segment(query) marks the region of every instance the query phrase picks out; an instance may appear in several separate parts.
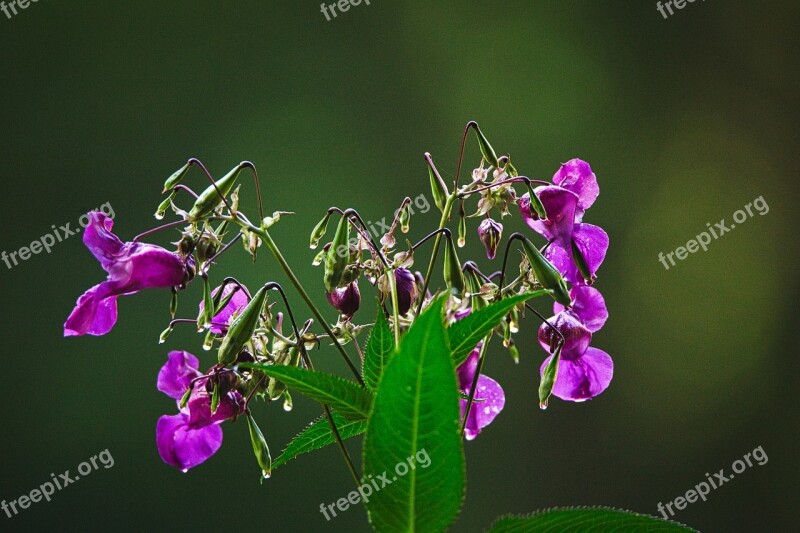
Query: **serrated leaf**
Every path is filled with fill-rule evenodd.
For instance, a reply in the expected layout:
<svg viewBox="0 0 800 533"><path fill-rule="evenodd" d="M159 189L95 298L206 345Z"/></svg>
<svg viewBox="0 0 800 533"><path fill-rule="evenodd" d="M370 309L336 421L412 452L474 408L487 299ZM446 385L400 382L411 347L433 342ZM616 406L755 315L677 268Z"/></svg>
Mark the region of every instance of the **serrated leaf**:
<svg viewBox="0 0 800 533"><path fill-rule="evenodd" d="M448 329L448 335L455 365L458 366L466 360L470 353L476 346L489 332L500 324L502 320L515 306L532 298L548 294L548 290L539 290L528 293L507 298L476 311L464 318L452 324Z"/></svg>
<svg viewBox="0 0 800 533"><path fill-rule="evenodd" d="M458 393L454 367L442 314L443 299L439 298L415 321L386 367L378 387L364 442L364 474L366 483L371 478L377 482L383 474L389 483L371 495L367 505L370 522L377 532L443 531L453 522L461 506L465 490L465 464L462 439L458 431L459 414Z"/></svg>
<svg viewBox="0 0 800 533"><path fill-rule="evenodd" d="M272 463L273 471L280 466L299 456L322 448L336 442L328 420L323 416L310 424L289 443L280 455ZM366 420L347 420L337 412L333 411L332 416L340 436L344 440L360 435L366 430L367 424Z"/></svg>
<svg viewBox="0 0 800 533"><path fill-rule="evenodd" d="M626 511L597 507L595 508L557 508L538 512L528 516L508 516L499 518L486 533L533 533L542 532L577 533L604 533L610 531L634 531L648 533L682 533L696 531L682 525L646 515Z"/></svg>
<svg viewBox="0 0 800 533"><path fill-rule="evenodd" d="M321 403L333 407L344 417L348 419L366 419L369 413L373 398L373 394L356 383L331 374L282 365L270 365L246 363L241 363L241 367L259 370L267 375L280 381L289 387Z"/></svg>
<svg viewBox="0 0 800 533"><path fill-rule="evenodd" d="M382 309L379 308L378 315L367 342L362 372L365 383L372 391L376 390L383 370L393 353L395 348L394 344L395 340L388 321Z"/></svg>

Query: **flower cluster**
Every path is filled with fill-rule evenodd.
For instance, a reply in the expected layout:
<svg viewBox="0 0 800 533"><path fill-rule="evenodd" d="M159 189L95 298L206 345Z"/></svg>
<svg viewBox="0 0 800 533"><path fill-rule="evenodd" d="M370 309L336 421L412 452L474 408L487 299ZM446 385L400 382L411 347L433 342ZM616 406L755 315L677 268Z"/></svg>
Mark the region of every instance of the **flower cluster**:
<svg viewBox="0 0 800 533"><path fill-rule="evenodd" d="M583 222L584 213L592 206L599 194L597 179L589 164L579 159L574 159L562 165L553 178L553 185L537 187L534 192L546 210L547 216L544 220L532 209L530 192L521 198L519 206L522 217L532 229L547 239L549 244L544 255L574 287L570 292L571 306L568 310L558 302L554 303L554 316L540 327L539 340L543 347L552 353L559 339L563 339L558 374L552 393L563 400L582 401L595 397L607 388L613 375L613 364L609 355L599 349L588 347L592 334L602 327L608 316L604 300L600 292L590 286L596 278L596 273L605 258L609 243L608 235L602 228ZM550 355L541 366L542 374L554 356Z"/></svg>
<svg viewBox="0 0 800 533"><path fill-rule="evenodd" d="M357 321L364 291L372 291L379 299L379 312L397 344L419 315L435 301L445 301L446 320L451 325L488 306L507 303L505 319L488 327L466 347L454 364L461 405L461 425L464 438L471 441L503 411L507 399L501 386L482 372L490 339L498 335L516 361L520 354L513 339L529 309L539 315L527 299L537 296L552 298L554 316L540 325L537 339L550 354L541 366L540 400L544 406L550 394L567 401L581 401L595 397L608 387L614 371L610 355L588 344L609 316L602 295L592 285L608 249L608 235L600 228L582 221L600 192L590 165L576 158L561 166L550 183L521 177L508 156L498 157L474 122L466 127L477 132L482 158L469 183L458 185L459 164L453 188L447 188L430 156L426 154L433 201L442 214L440 226L413 244L398 245L397 233L409 233L412 211L410 197L403 200L383 235L377 240L356 210L330 207L311 233L310 246L315 250L328 233L329 221L336 221L336 231L312 261L322 268L322 286L309 291L325 298L338 315L334 322L327 320L296 276L268 231L286 212L265 216L259 195L259 222L253 223L239 208L238 175L248 170L259 184L254 165L243 162L217 181L195 158L167 179L155 218L162 219L169 208L179 217L126 243L112 233L113 220L95 211L82 240L108 274L108 279L84 292L64 325L64 336L107 335L117 321L117 298L151 288L171 289L170 322L159 339L163 343L178 324L191 324L203 337L203 350L217 349L217 361L203 374L198 358L184 350L172 350L157 377L157 389L177 402L177 413L163 415L156 424L156 446L164 462L185 472L208 459L222 446L222 424L246 417L255 457L265 476L270 474L271 461L266 440L252 417L251 402L257 399L269 402L281 399L289 412L298 371L314 373L310 350L332 345L356 378L355 385L367 389L369 385L346 351L350 343L364 359L357 337L371 324ZM266 247L310 309L312 316L299 322L281 285L269 280L254 293L232 276L212 285L210 273L221 257L239 241L255 261L260 248ZM457 254L467 239L467 219L480 217L476 230L488 261L503 259L501 269L486 275L474 260L462 262ZM522 233L514 233L503 240L505 218L516 204L525 223L546 241L541 249ZM179 294L193 280L202 284L202 299L191 302L192 317L176 318ZM171 228L180 230L175 251L139 241L140 237ZM211 182L199 195L181 183L191 167L199 167ZM524 252L518 274L507 276L509 251L518 240ZM413 269L422 249L432 243L432 251L422 270ZM180 192L190 192L194 204L186 211L175 203ZM442 257L441 287L432 282L440 249ZM337 427L327 401L323 402L323 413L332 427ZM457 235L446 226L454 216L459 205ZM465 203L477 198L475 213L467 217ZM519 197L514 186L526 185L527 193ZM269 302L268 294L278 293L281 301Z"/></svg>

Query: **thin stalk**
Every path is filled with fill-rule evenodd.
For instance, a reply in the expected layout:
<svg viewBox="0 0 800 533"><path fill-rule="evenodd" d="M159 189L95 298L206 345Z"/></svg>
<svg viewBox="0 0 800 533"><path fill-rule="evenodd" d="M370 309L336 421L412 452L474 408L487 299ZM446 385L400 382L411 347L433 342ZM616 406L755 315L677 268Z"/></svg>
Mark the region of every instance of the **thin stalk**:
<svg viewBox="0 0 800 533"><path fill-rule="evenodd" d="M338 340L322 314L310 297L299 280L296 276L278 247L267 230L250 225L249 229L258 235L269 249L272 254L281 266L290 281L314 315L321 324L326 333L329 335L335 346L340 353L353 374L359 383L364 386L364 382L355 366L346 352Z"/></svg>
<svg viewBox="0 0 800 533"><path fill-rule="evenodd" d="M400 339L399 318L399 308L397 286L394 269L389 269L387 272L387 276L389 281L392 303L392 314L394 330L395 349L399 348Z"/></svg>
<svg viewBox="0 0 800 533"><path fill-rule="evenodd" d="M484 364L488 344L492 337L492 332L484 338L482 346L479 353L479 358L477 368L471 385L464 416L460 431L462 435L464 433L477 388L478 381Z"/></svg>
<svg viewBox="0 0 800 533"><path fill-rule="evenodd" d="M440 230L435 239L432 253L423 283L423 286L421 290L421 295L423 295L418 304L416 314L418 315L420 312L425 299L424 296L427 290L441 243L442 233ZM444 229L450 217L455 198L455 194L450 194L447 199L442 214L438 230Z"/></svg>

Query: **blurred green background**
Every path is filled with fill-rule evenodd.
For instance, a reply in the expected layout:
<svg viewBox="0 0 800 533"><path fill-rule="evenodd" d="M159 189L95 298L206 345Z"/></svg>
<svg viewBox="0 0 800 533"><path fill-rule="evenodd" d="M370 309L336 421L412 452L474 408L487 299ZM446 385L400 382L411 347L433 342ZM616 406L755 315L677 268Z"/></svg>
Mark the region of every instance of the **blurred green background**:
<svg viewBox="0 0 800 533"><path fill-rule="evenodd" d="M518 366L495 346L485 372L501 382L508 396L505 411L468 449L467 501L453 531L481 531L500 513L521 513L556 505L606 505L655 514L658 502L668 502L760 445L770 457L674 517L702 531L796 531L798 490L797 339L797 232L790 224L798 198L798 5L793 2L695 2L664 21L652 2L423 2L371 0L327 23L316 2L37 2L10 20L0 14L2 158L2 249L11 252L106 201L114 207L117 232L126 239L152 226L162 181L190 156L201 158L217 176L247 158L259 167L268 210L294 211L272 233L322 304L321 272L311 268L307 234L328 205L353 206L374 221L392 212L403 198L429 191L422 153L429 150L447 176L453 176L462 128L476 119L499 152L510 152L521 173L548 180L561 162L579 156L593 164L602 192L586 219L607 229L612 245L596 286L604 293L612 317L592 342L612 355L617 370L610 389L593 401L581 405L554 401L546 413L536 407L537 369L545 354L534 341L536 324L528 320L518 338L522 359ZM107 337L62 339L62 324L79 294L105 276L78 238L74 237L10 270L0 263L4 308L0 498L12 500L107 448L116 460L112 469L102 469L11 519L0 513L0 530L171 531L225 530L366 531L365 513L355 508L327 523L318 507L348 494L351 482L334 447L285 466L260 486L245 424L225 424L225 444L213 459L185 475L163 465L155 448L156 418L175 409L174 403L155 389L155 377L169 349L188 349L210 367L213 358L189 330L178 332L163 346L156 341L168 318L168 292L150 292L120 300L120 322ZM761 195L770 207L667 272L656 259ZM275 453L319 411L298 397L289 415L278 404L258 406L257 415ZM265 250L255 267L239 252L222 261L213 276L235 272L251 285L283 277ZM320 366L345 373L333 350L316 352ZM431 211L411 223L414 238L437 223ZM182 299L181 315L193 315L196 285ZM359 320L372 320L371 295L362 284L365 304ZM467 170L479 161L477 146L469 142ZM470 250L487 272L493 269L474 246ZM243 205L255 208L250 184ZM155 240L163 245L175 235L161 234ZM522 229L516 216L508 228ZM202 187L199 173L189 183Z"/></svg>

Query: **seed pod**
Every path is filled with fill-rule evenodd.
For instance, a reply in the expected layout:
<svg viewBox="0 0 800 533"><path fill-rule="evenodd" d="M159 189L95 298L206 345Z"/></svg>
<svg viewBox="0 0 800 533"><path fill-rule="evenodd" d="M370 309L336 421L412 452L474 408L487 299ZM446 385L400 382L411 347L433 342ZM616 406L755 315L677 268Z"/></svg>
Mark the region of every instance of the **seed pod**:
<svg viewBox="0 0 800 533"><path fill-rule="evenodd" d="M195 221L211 213L222 203L224 198L231 192L243 168L251 164L243 162L238 165L222 178L207 188L200 194L188 215L189 221Z"/></svg>
<svg viewBox="0 0 800 533"><path fill-rule="evenodd" d="M262 477L265 479L271 477L272 461L268 445L260 429L251 415L248 413L246 416L248 424L251 442L257 462L262 472Z"/></svg>
<svg viewBox="0 0 800 533"><path fill-rule="evenodd" d="M314 249L318 246L319 242L324 236L327 231L328 223L332 214L329 211L317 224L312 231L310 239L310 248Z"/></svg>
<svg viewBox="0 0 800 533"><path fill-rule="evenodd" d="M460 262L458 258L455 246L451 237L447 239L444 260L444 277L446 284L450 287L454 288L460 293L464 291L464 281Z"/></svg>
<svg viewBox="0 0 800 533"><path fill-rule="evenodd" d="M522 241L526 256L534 272L539 283L545 288L550 290L553 298L559 303L567 307L571 307L571 300L565 280L558 271L526 237Z"/></svg>
<svg viewBox="0 0 800 533"><path fill-rule="evenodd" d="M350 224L346 217L342 216L339 222L335 236L327 253L325 259L325 263L324 284L327 292L331 292L340 286L344 277L350 254L349 244L350 234Z"/></svg>
<svg viewBox="0 0 800 533"><path fill-rule="evenodd" d="M223 339L218 352L218 362L222 365L226 366L235 362L243 348L251 338L258 324L259 317L266 303L268 291L266 287L262 287L252 298L248 304L242 311L240 315L236 317L230 326L226 335Z"/></svg>

